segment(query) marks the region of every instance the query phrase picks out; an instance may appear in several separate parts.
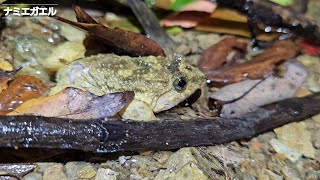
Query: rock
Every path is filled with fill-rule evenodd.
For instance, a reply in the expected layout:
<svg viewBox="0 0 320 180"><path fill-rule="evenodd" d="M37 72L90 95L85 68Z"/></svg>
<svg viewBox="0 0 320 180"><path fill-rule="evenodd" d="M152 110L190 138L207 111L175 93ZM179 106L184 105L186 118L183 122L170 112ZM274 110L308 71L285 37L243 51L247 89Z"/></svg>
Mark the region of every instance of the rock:
<svg viewBox="0 0 320 180"><path fill-rule="evenodd" d="M95 180L116 180L117 178L118 175L119 177L119 173L112 170L111 169L99 168L97 172L96 173Z"/></svg>
<svg viewBox="0 0 320 180"><path fill-rule="evenodd" d="M289 166L286 166L281 169L281 173L284 175L285 179L286 180L301 180L301 178L299 174L296 169L293 168Z"/></svg>
<svg viewBox="0 0 320 180"><path fill-rule="evenodd" d="M277 139L273 139L269 142L270 144L277 153L281 153L282 154L288 159L292 162L294 162L298 160L302 155L303 154L299 152L294 149L291 148L287 146L278 140Z"/></svg>
<svg viewBox="0 0 320 180"><path fill-rule="evenodd" d="M87 164L82 167L82 168L77 171L77 175L76 175L78 179L88 179L92 178L96 175L96 171L94 167L91 164L87 163Z"/></svg>
<svg viewBox="0 0 320 180"><path fill-rule="evenodd" d="M199 44L199 49L200 47L203 51L204 50L213 45L217 43L223 38L225 38L220 36L216 34L211 33L213 34L201 34L196 36L195 39Z"/></svg>
<svg viewBox="0 0 320 180"><path fill-rule="evenodd" d="M212 146L204 147L203 150L208 154L218 158L219 160L225 164L239 165L241 161L245 160L245 157L244 157L240 154L234 151L223 145L218 145L220 146Z"/></svg>
<svg viewBox="0 0 320 180"><path fill-rule="evenodd" d="M170 151L159 151L155 153L152 155L153 160L154 159L161 164L162 164L166 163L172 154L172 152Z"/></svg>
<svg viewBox="0 0 320 180"><path fill-rule="evenodd" d="M31 173L30 173L23 177L24 179L25 180L42 180L43 178L41 173L33 172Z"/></svg>
<svg viewBox="0 0 320 180"><path fill-rule="evenodd" d="M58 163L48 163L45 169L44 168L43 176L43 180L68 180L68 179L64 171L64 168L62 164Z"/></svg>
<svg viewBox="0 0 320 180"><path fill-rule="evenodd" d="M43 66L44 67L52 71L56 71L63 67L65 65L76 59L84 57L85 49L85 48L82 42L65 42L52 49L52 52L50 56L42 61L41 62Z"/></svg>
<svg viewBox="0 0 320 180"><path fill-rule="evenodd" d="M92 164L83 162L68 162L65 166L65 170L67 175L69 179L88 179L93 178L96 174L96 170L93 166Z"/></svg>
<svg viewBox="0 0 320 180"><path fill-rule="evenodd" d="M277 174L269 170L266 170L266 171L268 175L270 180L282 180L283 178L284 177L280 176Z"/></svg>
<svg viewBox="0 0 320 180"><path fill-rule="evenodd" d="M198 165L198 162L191 150L191 148L181 148L181 149L174 153L169 159L167 163L167 169L165 170L160 170L159 174L155 177L155 180L170 179L183 179L187 180L196 179L204 180L209 179L200 168Z"/></svg>
<svg viewBox="0 0 320 180"><path fill-rule="evenodd" d="M188 45L182 44L179 46L178 47L176 50L178 53L185 55L189 54L191 51L190 47L186 46Z"/></svg>
<svg viewBox="0 0 320 180"><path fill-rule="evenodd" d="M61 23L60 28L60 34L64 37L69 41L76 41L81 42L86 38L86 34L82 31L75 28L70 25L65 23Z"/></svg>
<svg viewBox="0 0 320 180"><path fill-rule="evenodd" d="M304 179L309 180L319 180L320 178L320 171L310 170L311 171L307 171L306 174L306 178Z"/></svg>
<svg viewBox="0 0 320 180"><path fill-rule="evenodd" d="M315 150L311 142L311 133L306 129L306 125L305 122L300 122L298 123L291 123L284 126L276 129L274 130L277 135L277 137L281 142L289 147L298 151L307 157L314 158L315 158Z"/></svg>
<svg viewBox="0 0 320 180"><path fill-rule="evenodd" d="M319 73L320 65L320 58L315 56L303 55L300 56L296 58L300 61L303 65L307 67L308 71L307 87L310 90L314 92L319 92L320 90L320 77Z"/></svg>
<svg viewBox="0 0 320 180"><path fill-rule="evenodd" d="M5 71L12 71L13 69L12 63L11 65L8 61L0 59L0 70ZM2 58L1 56L0 58Z"/></svg>
<svg viewBox="0 0 320 180"><path fill-rule="evenodd" d="M320 124L320 114L316 115L310 118L312 119L312 120L319 124Z"/></svg>
<svg viewBox="0 0 320 180"><path fill-rule="evenodd" d="M314 138L312 139L314 139L313 144L315 148L320 149L320 131L316 131L314 134Z"/></svg>

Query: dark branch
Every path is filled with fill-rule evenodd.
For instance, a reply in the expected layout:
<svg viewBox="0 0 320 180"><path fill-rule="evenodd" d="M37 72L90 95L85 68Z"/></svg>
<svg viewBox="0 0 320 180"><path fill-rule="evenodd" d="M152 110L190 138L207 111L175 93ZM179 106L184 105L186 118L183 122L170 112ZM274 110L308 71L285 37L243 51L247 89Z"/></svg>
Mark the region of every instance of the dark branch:
<svg viewBox="0 0 320 180"><path fill-rule="evenodd" d="M254 112L245 114L243 117L235 118L222 118L215 120L200 119L187 121L175 120L170 119L154 122L127 122L119 120L107 120L99 119L90 121L86 120L74 120L29 116L12 117L6 116L0 117L0 147L33 148L49 148L76 149L85 151L104 152L129 151L136 150L149 150L172 149L188 146L192 146L209 145L225 143L236 140L249 138L291 122L301 121L319 113L320 113L320 92L313 95L301 98L295 98L282 101L262 108Z"/></svg>

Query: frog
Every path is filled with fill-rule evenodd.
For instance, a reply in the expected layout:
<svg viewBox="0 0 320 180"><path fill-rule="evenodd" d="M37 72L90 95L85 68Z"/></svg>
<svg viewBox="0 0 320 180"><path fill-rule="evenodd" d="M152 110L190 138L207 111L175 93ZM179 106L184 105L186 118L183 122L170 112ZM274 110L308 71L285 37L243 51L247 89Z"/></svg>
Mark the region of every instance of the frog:
<svg viewBox="0 0 320 180"><path fill-rule="evenodd" d="M155 56L132 57L128 56L121 56L114 54L99 54L78 59L65 66L57 72L56 77L57 85L52 89L50 94L56 93L68 87L78 88L100 96L105 94L129 91L133 91L135 94L134 98L120 113L121 118L140 121L148 121L157 120L155 114L169 109L177 105L192 95L195 91L201 87L205 80L204 75L198 68L188 64L184 56L180 54L175 54L169 57Z"/></svg>

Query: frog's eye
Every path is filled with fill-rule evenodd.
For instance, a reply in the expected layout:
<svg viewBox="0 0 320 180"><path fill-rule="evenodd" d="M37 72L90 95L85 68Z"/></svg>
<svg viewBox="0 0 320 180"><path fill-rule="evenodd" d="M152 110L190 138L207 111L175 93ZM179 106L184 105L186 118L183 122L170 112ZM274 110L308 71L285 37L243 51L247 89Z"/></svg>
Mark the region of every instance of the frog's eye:
<svg viewBox="0 0 320 180"><path fill-rule="evenodd" d="M181 77L178 77L180 78L175 79L173 83L173 86L176 91L180 91L184 89L187 85L187 82L185 78Z"/></svg>

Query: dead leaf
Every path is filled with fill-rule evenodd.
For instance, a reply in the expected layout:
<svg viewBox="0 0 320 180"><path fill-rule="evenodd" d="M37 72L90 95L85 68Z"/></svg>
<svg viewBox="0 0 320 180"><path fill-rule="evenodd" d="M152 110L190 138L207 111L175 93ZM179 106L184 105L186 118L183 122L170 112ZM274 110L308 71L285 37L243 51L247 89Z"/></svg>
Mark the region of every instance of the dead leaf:
<svg viewBox="0 0 320 180"><path fill-rule="evenodd" d="M40 80L33 76L28 75L24 75L19 77L12 82L7 89L3 91L0 95L0 115L4 115L13 110L22 104L26 101L30 99L37 98L46 94L49 90L49 88Z"/></svg>
<svg viewBox="0 0 320 180"><path fill-rule="evenodd" d="M294 96L297 90L303 83L307 77L307 72L305 68L300 63L296 62L290 62L286 64L287 70L283 78L272 76L269 77L264 80L253 89L249 93L239 100L235 102L223 105L221 112L221 116L226 117L232 117L239 116L245 113L255 111L258 107L275 102L288 98L290 98ZM248 80L226 86L211 95L213 99L224 102L231 101L240 97L244 94L248 92L251 88L262 80Z"/></svg>
<svg viewBox="0 0 320 180"><path fill-rule="evenodd" d="M217 4L215 3L213 3L209 1L203 0L200 0L193 2L184 6L180 11L196 11L209 13L213 13L215 10L217 6Z"/></svg>
<svg viewBox="0 0 320 180"><path fill-rule="evenodd" d="M54 17L58 20L79 28L86 31L92 37L98 40L108 46L116 50L116 53L121 53L128 54L134 56L146 56L150 55L159 56L165 56L163 49L153 40L143 35L136 33L128 31L123 30L118 28L114 29L106 27L98 23L94 20L82 9L78 6L75 6L76 18L82 22L74 22L64 18L60 17Z"/></svg>
<svg viewBox="0 0 320 180"><path fill-rule="evenodd" d="M8 83L12 78L11 74L1 71L0 72L0 95L2 92L3 91L8 88Z"/></svg>
<svg viewBox="0 0 320 180"><path fill-rule="evenodd" d="M270 48L266 50L262 53L258 55L251 60L241 64L235 64L231 66L221 68L217 70L209 71L205 72L207 78L211 81L213 85L218 85L218 86L230 84L241 81L251 79L256 79L264 77L266 75L271 73L277 65L287 60L296 56L298 52L296 45L290 40L286 40L282 41L278 41Z"/></svg>
<svg viewBox="0 0 320 180"><path fill-rule="evenodd" d="M234 21L229 21L216 18L210 18L210 17L205 20L199 22L195 28L197 30L206 31L215 33L228 34L241 36L249 38L251 38L251 34L249 30L248 25L247 23L238 22ZM277 33L266 33L259 29L257 31L257 39L261 41L269 41L277 38L280 35Z"/></svg>
<svg viewBox="0 0 320 180"><path fill-rule="evenodd" d="M318 56L320 55L320 46L319 42L318 44L314 42L311 40L303 40L303 41L299 43L299 47L300 47L302 52L304 53L302 54L307 54L311 55Z"/></svg>
<svg viewBox="0 0 320 180"><path fill-rule="evenodd" d="M207 18L210 17L210 14L203 12L192 12L187 11L183 12L180 12L171 14L163 20L161 21L161 25L165 27L178 26L180 26L184 28L190 28L194 27L198 25Z"/></svg>
<svg viewBox="0 0 320 180"><path fill-rule="evenodd" d="M247 42L242 41L237 38L233 37L227 37L216 44L206 49L202 54L198 68L199 67L202 71L206 72L204 71L214 70L220 67L225 63L227 62L227 58L228 54L234 52L233 59L231 62L234 62L243 55L246 50L247 46Z"/></svg>
<svg viewBox="0 0 320 180"><path fill-rule="evenodd" d="M97 96L89 92L85 92L75 88L68 88L56 94L51 96L45 97L41 97L36 99L32 99L26 102L20 106L12 112L6 115L23 115L27 114L38 115L49 117L57 117L77 119L93 119L100 118L111 117L115 115L128 103L132 100L134 96L134 92L127 92L108 94L101 96Z"/></svg>
<svg viewBox="0 0 320 180"><path fill-rule="evenodd" d="M242 14L238 11L232 9L224 8L219 7L212 13L210 17L215 19L219 19L221 20L237 22L242 23L247 23L248 19L248 17L246 15Z"/></svg>

